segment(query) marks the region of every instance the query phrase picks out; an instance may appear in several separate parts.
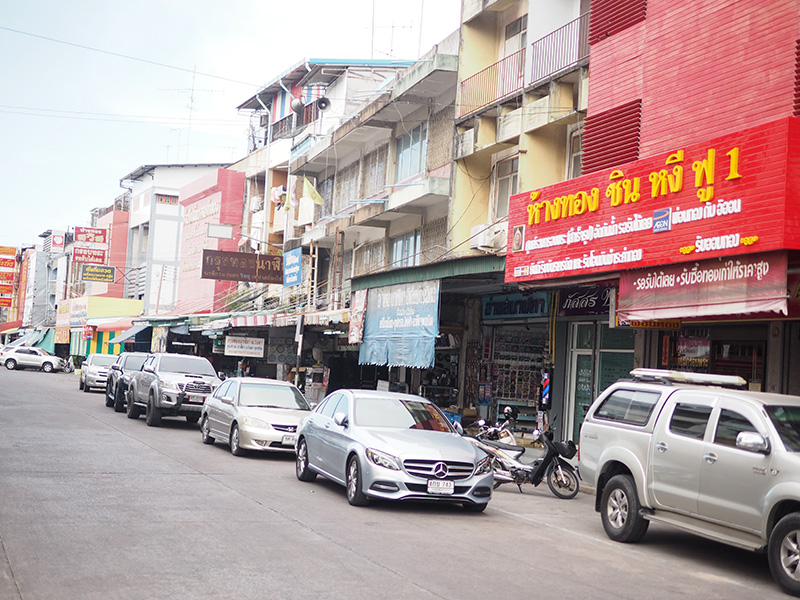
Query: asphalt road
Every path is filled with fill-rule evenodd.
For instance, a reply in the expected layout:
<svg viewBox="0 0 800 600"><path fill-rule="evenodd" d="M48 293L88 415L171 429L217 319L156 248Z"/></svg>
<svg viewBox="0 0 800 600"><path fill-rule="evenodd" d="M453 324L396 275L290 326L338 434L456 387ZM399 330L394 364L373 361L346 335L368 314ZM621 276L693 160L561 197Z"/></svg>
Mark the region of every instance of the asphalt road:
<svg viewBox="0 0 800 600"><path fill-rule="evenodd" d="M0 371L0 600L86 600L230 598L265 599L513 599L532 598L657 599L695 598L714 599L785 598L770 577L766 558L723 546L654 524L640 544L622 545L606 538L590 495L582 493L572 501L557 500L544 485L519 492L509 485L497 490L486 512L474 515L453 506L376 503L366 508L349 507L343 489L320 478L310 484L295 479L293 455L232 456L225 445L203 446L198 427L180 419L165 419L161 428L151 428L105 407L102 392L80 393L76 375Z"/></svg>

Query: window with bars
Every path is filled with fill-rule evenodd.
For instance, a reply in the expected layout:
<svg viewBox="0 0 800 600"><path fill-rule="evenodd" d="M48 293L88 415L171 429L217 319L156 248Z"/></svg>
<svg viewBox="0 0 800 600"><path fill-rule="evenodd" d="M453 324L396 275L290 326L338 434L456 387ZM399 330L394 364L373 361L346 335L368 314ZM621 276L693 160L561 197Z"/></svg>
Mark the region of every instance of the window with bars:
<svg viewBox="0 0 800 600"><path fill-rule="evenodd" d="M318 207L318 218L328 216L332 214L332 205L334 186L334 177L332 174L331 176L318 182L318 184L316 188L323 200L323 204Z"/></svg>
<svg viewBox="0 0 800 600"><path fill-rule="evenodd" d="M345 209L353 202L358 199L359 162L355 162L350 165L340 170L335 182L334 212L338 212Z"/></svg>
<svg viewBox="0 0 800 600"><path fill-rule="evenodd" d="M425 158L427 146L427 127L426 123L422 123L407 133L396 138L396 181L399 182L407 179L423 171L425 164Z"/></svg>
<svg viewBox="0 0 800 600"><path fill-rule="evenodd" d="M386 168L388 157L388 151L389 145L387 144L365 155L363 159L362 190L362 197L367 198L380 193L384 191L386 183Z"/></svg>

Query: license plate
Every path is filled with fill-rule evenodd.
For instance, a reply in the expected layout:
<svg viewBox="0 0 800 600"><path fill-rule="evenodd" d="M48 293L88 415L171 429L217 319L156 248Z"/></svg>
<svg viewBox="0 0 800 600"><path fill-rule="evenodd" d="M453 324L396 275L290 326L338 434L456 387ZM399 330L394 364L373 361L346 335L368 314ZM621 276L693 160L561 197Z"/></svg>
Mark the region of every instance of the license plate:
<svg viewBox="0 0 800 600"><path fill-rule="evenodd" d="M452 495L454 492L454 482L450 480L428 480L427 490L429 494L446 495Z"/></svg>
<svg viewBox="0 0 800 600"><path fill-rule="evenodd" d="M296 435L284 435L282 439L282 444L285 445L290 446L294 446L296 442Z"/></svg>
<svg viewBox="0 0 800 600"><path fill-rule="evenodd" d="M194 403L200 403L204 402L204 396L200 395L196 395L190 394L188 398L188 401Z"/></svg>

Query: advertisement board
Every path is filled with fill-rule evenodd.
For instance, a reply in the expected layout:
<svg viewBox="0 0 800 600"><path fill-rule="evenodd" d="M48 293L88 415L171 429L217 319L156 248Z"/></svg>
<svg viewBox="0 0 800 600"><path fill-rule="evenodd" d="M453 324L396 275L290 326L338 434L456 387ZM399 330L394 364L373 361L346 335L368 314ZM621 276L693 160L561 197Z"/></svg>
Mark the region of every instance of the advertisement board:
<svg viewBox="0 0 800 600"><path fill-rule="evenodd" d="M224 352L225 356L232 356L264 358L265 342L264 338L238 336L226 336Z"/></svg>
<svg viewBox="0 0 800 600"><path fill-rule="evenodd" d="M244 281L254 283L275 283L279 284L283 282L283 260L281 256L210 250L204 249L203 253L201 278L235 281Z"/></svg>
<svg viewBox="0 0 800 600"><path fill-rule="evenodd" d="M578 276L782 249L800 248L800 228L786 225L795 222L793 203L800 180L789 164L796 161L800 124L797 119L784 119L688 147L674 148L670 152L510 197L509 233L505 280L509 282L536 281L568 276Z"/></svg>
<svg viewBox="0 0 800 600"><path fill-rule="evenodd" d="M302 276L302 246L298 248L284 252L283 256L284 262L283 286L287 287L292 287L300 284Z"/></svg>
<svg viewBox="0 0 800 600"><path fill-rule="evenodd" d="M108 240L108 230L103 228L75 227L74 236L74 241L77 243L88 243L107 244Z"/></svg>
<svg viewBox="0 0 800 600"><path fill-rule="evenodd" d="M115 267L102 265L90 264L84 264L81 266L80 279L83 281L90 281L112 283L115 281Z"/></svg>
<svg viewBox="0 0 800 600"><path fill-rule="evenodd" d="M74 263L93 264L97 264L104 265L106 262L106 249L98 249L79 247L73 247L72 252L72 259Z"/></svg>

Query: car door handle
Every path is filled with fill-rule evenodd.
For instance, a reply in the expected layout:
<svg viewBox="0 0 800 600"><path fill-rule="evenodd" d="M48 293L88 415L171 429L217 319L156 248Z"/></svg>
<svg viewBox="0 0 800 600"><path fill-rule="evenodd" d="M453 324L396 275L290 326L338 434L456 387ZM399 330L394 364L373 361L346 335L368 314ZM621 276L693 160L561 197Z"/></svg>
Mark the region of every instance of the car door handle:
<svg viewBox="0 0 800 600"><path fill-rule="evenodd" d="M712 464L718 460L718 456L714 453L708 452L710 453L705 453L703 458L710 464Z"/></svg>
<svg viewBox="0 0 800 600"><path fill-rule="evenodd" d="M325 429L330 429L330 423L326 423L325 425Z"/></svg>
<svg viewBox="0 0 800 600"><path fill-rule="evenodd" d="M656 449L660 452L664 452L668 450L668 444L665 442L658 442L655 446Z"/></svg>

